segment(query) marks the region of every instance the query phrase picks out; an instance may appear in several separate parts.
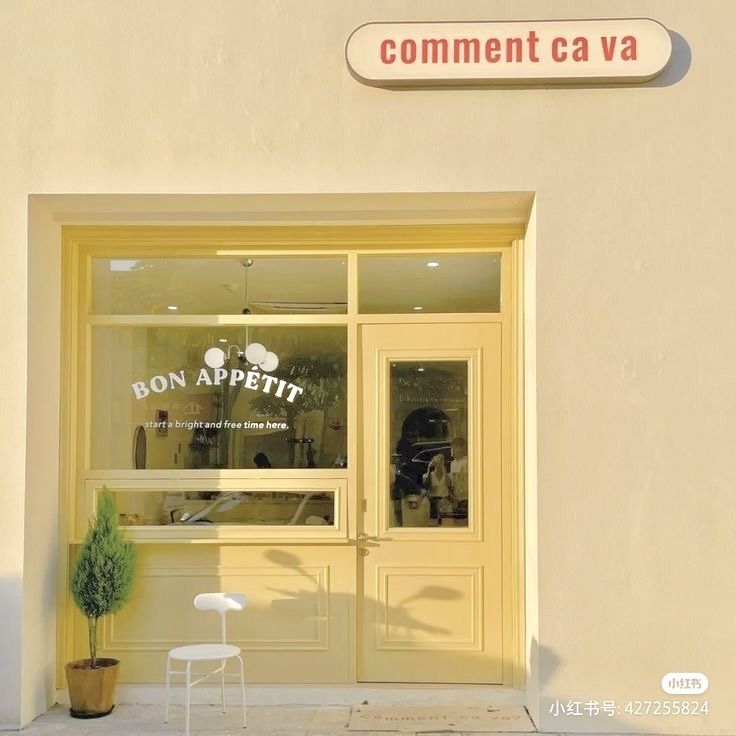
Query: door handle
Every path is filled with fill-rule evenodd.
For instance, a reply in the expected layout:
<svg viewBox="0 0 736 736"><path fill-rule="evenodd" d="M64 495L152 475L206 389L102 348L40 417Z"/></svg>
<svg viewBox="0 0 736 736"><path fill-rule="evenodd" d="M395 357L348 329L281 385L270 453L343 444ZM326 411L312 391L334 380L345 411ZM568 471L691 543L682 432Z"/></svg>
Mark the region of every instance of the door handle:
<svg viewBox="0 0 736 736"><path fill-rule="evenodd" d="M357 534L356 538L358 542L364 543L369 541L376 542L389 541L393 540L389 537L372 536L362 532Z"/></svg>

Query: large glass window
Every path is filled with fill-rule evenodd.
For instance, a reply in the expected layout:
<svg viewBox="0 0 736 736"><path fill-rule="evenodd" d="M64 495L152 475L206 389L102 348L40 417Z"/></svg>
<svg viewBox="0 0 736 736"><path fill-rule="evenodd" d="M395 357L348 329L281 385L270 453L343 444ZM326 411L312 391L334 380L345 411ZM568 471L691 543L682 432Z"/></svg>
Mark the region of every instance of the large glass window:
<svg viewBox="0 0 736 736"><path fill-rule="evenodd" d="M116 498L120 526L153 526L170 525L190 527L199 527L215 524L258 526L335 526L335 492L331 490L255 489L216 489L194 491L184 488L175 488L167 490L149 489L124 490L112 487L111 490Z"/></svg>
<svg viewBox="0 0 736 736"><path fill-rule="evenodd" d="M389 320L368 315L463 313L501 313L502 252L459 251L339 252L334 243L311 251L255 249L255 254L185 242L168 252L162 245L136 249L118 242L85 244L79 260L77 425L75 535L82 535L97 493L104 484L116 493L121 523L140 539L207 537L207 525L219 525L235 539L243 533L280 538L287 529L260 530L255 527L326 526L325 534L345 535L348 455L348 342L359 352L356 323ZM390 406L390 486L391 526L468 526L468 361L444 358L424 361L402 359L391 363L388 390ZM320 530L301 530L309 538Z"/></svg>
<svg viewBox="0 0 736 736"><path fill-rule="evenodd" d="M91 416L90 455L92 469L132 469L325 468L346 467L346 391L347 385L346 326L93 326L91 333Z"/></svg>

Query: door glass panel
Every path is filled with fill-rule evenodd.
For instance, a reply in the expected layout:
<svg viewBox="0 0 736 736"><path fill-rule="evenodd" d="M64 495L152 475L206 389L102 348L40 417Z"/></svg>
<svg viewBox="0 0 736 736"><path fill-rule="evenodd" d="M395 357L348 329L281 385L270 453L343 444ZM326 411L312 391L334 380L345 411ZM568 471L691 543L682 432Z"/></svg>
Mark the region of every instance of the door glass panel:
<svg viewBox="0 0 736 736"><path fill-rule="evenodd" d="M501 296L501 255L497 253L467 253L462 254L389 255L363 256L359 258L359 308L362 313L433 313L500 312Z"/></svg>
<svg viewBox="0 0 736 736"><path fill-rule="evenodd" d="M334 314L347 312L347 270L345 257L289 257L254 256L250 258L196 258L176 259L154 258L122 259L96 258L92 260L92 313L98 314Z"/></svg>
<svg viewBox="0 0 736 736"><path fill-rule="evenodd" d="M346 330L345 326L182 327L138 327L96 326L92 328L91 362L92 368L90 425L91 465L92 469L165 469L274 468L320 468L346 467Z"/></svg>
<svg viewBox="0 0 736 736"><path fill-rule="evenodd" d="M433 527L468 526L468 361L427 361L397 361L390 364L389 429L390 446L389 485L391 496L391 527Z"/></svg>

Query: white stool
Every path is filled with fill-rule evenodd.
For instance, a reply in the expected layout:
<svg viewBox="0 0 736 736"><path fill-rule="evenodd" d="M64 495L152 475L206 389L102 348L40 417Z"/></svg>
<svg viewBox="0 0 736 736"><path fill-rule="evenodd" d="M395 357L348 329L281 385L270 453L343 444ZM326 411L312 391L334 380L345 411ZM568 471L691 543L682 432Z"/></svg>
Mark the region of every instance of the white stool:
<svg viewBox="0 0 736 736"><path fill-rule="evenodd" d="M222 643L188 645L172 649L168 652L166 675L166 702L165 723L169 722L170 675L184 675L186 688L185 693L185 735L189 736L190 728L190 691L193 686L215 675L220 674L223 714L225 710L225 677L232 674L225 672L228 659L236 658L240 665L240 675L243 715L243 728L247 726L246 715L244 667L240 648L226 643L226 629L225 618L228 611L243 611L247 602L246 595L238 593L206 593L195 596L194 604L197 609L217 611L221 617ZM201 676L192 682L191 662L212 661L220 660L220 667L208 673L193 673ZM187 662L184 671L171 670L172 660Z"/></svg>

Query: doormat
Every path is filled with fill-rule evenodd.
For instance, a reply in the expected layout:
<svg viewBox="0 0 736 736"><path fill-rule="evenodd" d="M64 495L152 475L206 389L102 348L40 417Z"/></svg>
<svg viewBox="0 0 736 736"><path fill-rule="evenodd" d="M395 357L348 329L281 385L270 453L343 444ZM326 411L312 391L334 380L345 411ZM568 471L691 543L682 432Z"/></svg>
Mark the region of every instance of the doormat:
<svg viewBox="0 0 736 736"><path fill-rule="evenodd" d="M500 732L531 733L535 732L534 726L523 706L491 706L469 707L447 706L364 706L352 707L347 730L355 731L444 732L454 733L483 732Z"/></svg>

